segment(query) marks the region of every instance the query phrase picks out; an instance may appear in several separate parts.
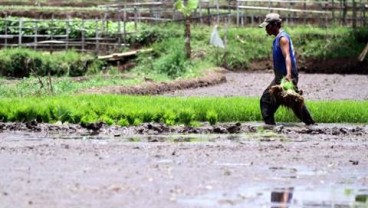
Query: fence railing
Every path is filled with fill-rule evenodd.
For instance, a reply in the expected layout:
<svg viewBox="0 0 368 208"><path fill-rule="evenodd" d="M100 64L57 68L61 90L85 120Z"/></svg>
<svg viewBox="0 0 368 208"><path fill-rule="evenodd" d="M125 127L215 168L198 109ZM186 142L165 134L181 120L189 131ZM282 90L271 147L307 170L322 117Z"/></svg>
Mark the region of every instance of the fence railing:
<svg viewBox="0 0 368 208"><path fill-rule="evenodd" d="M167 0L143 1L133 0L135 1L100 6L102 14L102 18L76 20L71 18L46 20L38 19L24 19L20 18L16 24L11 18L6 18L0 19L0 24L4 26L0 30L0 47L30 47L36 49L46 49L53 50L74 48L77 50L94 52L98 54L110 52L116 52L120 50L122 46L126 44L127 35L138 30L137 25L141 22L181 21L183 18L179 12L175 11L174 6L174 0ZM278 12L286 24L315 24L323 26L330 24L338 24L356 27L366 27L368 24L367 16L368 4L368 0L201 0L198 8L192 15L193 20L203 23L211 24L212 22L221 23L223 22L235 24L239 26L247 25L251 25L255 26L262 22L266 14L270 12ZM87 35L86 25L88 21L95 23L93 36ZM40 31L46 29L41 27L45 21L60 22L64 24L56 24L47 28L48 33ZM75 21L80 21L79 26L72 30L77 31L78 35L71 35L72 26ZM115 31L109 31L108 25L113 20L117 25ZM133 30L127 31L127 24L133 25ZM52 31L58 31L57 35ZM9 24L10 20L14 23Z"/></svg>
<svg viewBox="0 0 368 208"><path fill-rule="evenodd" d="M103 19L88 20L86 19L53 19L49 20L31 19L26 19L20 18L17 20L5 18L6 19L0 19L0 24L4 26L1 28L2 34L0 34L0 47L25 47L37 49L47 49L51 51L68 49L72 48L78 50L78 51L93 52L97 54L106 52L119 51L122 46L126 45L126 39L128 34L134 32L134 28L128 31L127 28L128 21L115 21L116 26L113 31L110 31L108 25L111 24L111 20ZM45 23L47 20L50 24L45 27ZM93 30L93 34L87 34L87 32ZM87 23L93 26L86 27Z"/></svg>
<svg viewBox="0 0 368 208"><path fill-rule="evenodd" d="M357 26L367 26L368 22L367 18L368 6L368 0L200 0L199 6L192 17L202 22L216 21L217 23L221 21L228 20L239 25L254 25L259 23L268 12L278 12L287 23L296 24L315 24L324 25L332 23L356 27ZM159 21L182 20L180 13L176 12L174 8L174 4L175 0L148 0L143 2L135 0L134 2L122 3L111 5L104 5L105 8L115 8L124 10L129 12L134 11L134 14L128 15L140 21Z"/></svg>

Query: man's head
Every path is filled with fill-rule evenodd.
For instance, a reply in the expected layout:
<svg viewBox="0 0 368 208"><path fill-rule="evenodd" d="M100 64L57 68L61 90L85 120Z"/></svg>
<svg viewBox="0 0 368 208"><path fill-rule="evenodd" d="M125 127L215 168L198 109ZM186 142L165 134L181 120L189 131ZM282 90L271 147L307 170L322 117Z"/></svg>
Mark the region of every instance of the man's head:
<svg viewBox="0 0 368 208"><path fill-rule="evenodd" d="M266 32L270 35L277 35L280 28L281 28L281 24L282 20L280 19L280 15L276 13L271 13L267 14L265 19L262 24L259 25L259 27L267 29L266 30Z"/></svg>

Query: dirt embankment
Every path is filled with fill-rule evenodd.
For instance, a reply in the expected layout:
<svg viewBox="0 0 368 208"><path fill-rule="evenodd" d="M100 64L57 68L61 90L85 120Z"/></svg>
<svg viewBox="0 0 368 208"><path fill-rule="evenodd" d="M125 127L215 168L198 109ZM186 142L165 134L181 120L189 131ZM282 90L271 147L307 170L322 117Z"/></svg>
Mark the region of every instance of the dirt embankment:
<svg viewBox="0 0 368 208"><path fill-rule="evenodd" d="M270 70L266 71L248 72L233 72L222 69L218 69L205 74L203 77L193 79L170 82L155 83L150 81L137 86L110 86L88 89L79 93L89 93L100 94L104 93L121 94L156 95L183 96L240 96L259 97L265 88L269 85L273 78L273 72ZM304 96L306 99L319 100L339 100L344 99L361 100L368 99L368 90L363 90L364 86L368 86L368 75L346 74L314 74L300 73L298 87L304 91Z"/></svg>
<svg viewBox="0 0 368 208"><path fill-rule="evenodd" d="M156 95L161 94L172 91L188 89L193 88L201 88L220 84L226 82L226 70L219 68L213 69L209 71L205 72L203 76L198 78L178 80L169 82L162 82L158 83L148 80L144 83L136 86L111 86L95 88L88 89L80 92L83 93L106 94L106 93L111 94L109 93L116 94L126 94L149 95Z"/></svg>

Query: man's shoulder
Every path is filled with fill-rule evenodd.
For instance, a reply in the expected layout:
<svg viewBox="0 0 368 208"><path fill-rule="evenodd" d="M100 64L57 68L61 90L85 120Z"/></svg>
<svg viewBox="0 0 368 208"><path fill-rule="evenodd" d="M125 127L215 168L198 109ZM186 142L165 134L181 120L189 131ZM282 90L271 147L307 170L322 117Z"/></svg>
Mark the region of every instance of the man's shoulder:
<svg viewBox="0 0 368 208"><path fill-rule="evenodd" d="M288 44L289 42L289 38L284 36L281 36L279 41L281 45L282 44Z"/></svg>

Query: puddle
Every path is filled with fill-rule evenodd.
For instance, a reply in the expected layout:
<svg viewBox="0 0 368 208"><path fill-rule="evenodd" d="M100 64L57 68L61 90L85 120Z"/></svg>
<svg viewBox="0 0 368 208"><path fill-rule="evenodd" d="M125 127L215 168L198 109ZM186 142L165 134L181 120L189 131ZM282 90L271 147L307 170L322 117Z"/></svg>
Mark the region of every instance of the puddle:
<svg viewBox="0 0 368 208"><path fill-rule="evenodd" d="M103 136L97 135L83 135L77 136L55 135L43 138L45 139L49 138L56 139L68 139L95 140L99 140L116 139L122 142L171 142L176 143L185 142L194 143L199 142L197 143L204 142L230 142L234 141L236 142L247 141L251 141L252 136L248 135L241 134L235 135L229 135L207 134L171 134L167 135L141 135L121 136L107 135ZM18 135L17 137L19 138L23 137Z"/></svg>
<svg viewBox="0 0 368 208"><path fill-rule="evenodd" d="M193 207L243 207L276 208L327 208L368 208L368 189L360 187L328 186L306 187L307 186L276 188L268 187L252 188L247 186L243 186L235 193L228 193L214 192L192 198L180 199L177 203Z"/></svg>
<svg viewBox="0 0 368 208"><path fill-rule="evenodd" d="M289 141L285 136L265 134L264 135L259 133L252 134L246 133L248 134L173 134L151 135L135 135L125 136L103 135L105 136L97 135L86 135L76 136L54 135L50 138L57 139L83 139L81 140L95 139L99 140L104 139L116 139L123 142L171 142L175 143L186 142L192 143L209 142L239 142L237 143L256 141L266 142L281 141Z"/></svg>
<svg viewBox="0 0 368 208"><path fill-rule="evenodd" d="M368 208L368 187L361 186L359 183L353 183L358 179L366 176L365 168L353 171L342 171L338 178L333 180L334 182L322 181L328 178L332 179L335 175L323 168L313 168L301 165L292 167L274 166L265 166L259 167L264 174L262 180L257 183L252 182L245 184L241 184L235 188L231 189L210 190L204 194L189 198L182 198L178 200L178 204L183 204L189 207L240 207L271 208ZM216 163L216 165L227 167L242 167L253 166L253 163ZM351 181L344 183L341 181Z"/></svg>

